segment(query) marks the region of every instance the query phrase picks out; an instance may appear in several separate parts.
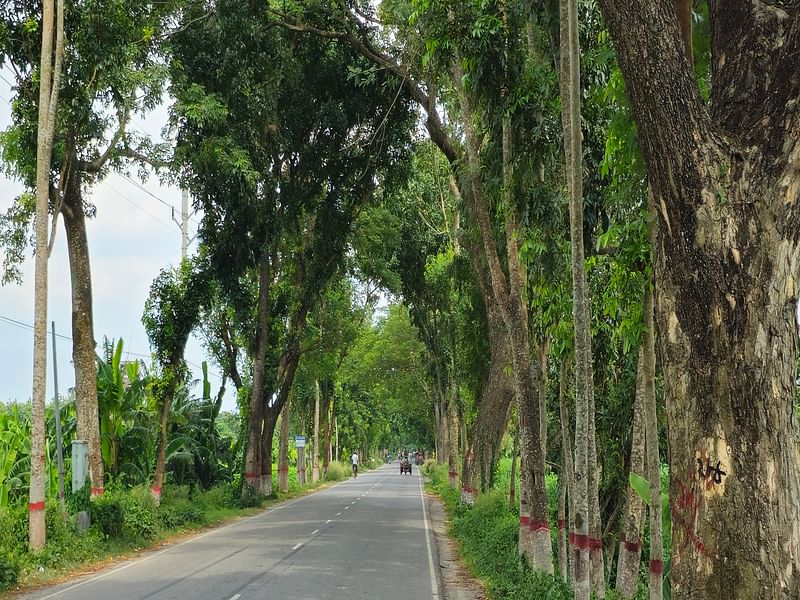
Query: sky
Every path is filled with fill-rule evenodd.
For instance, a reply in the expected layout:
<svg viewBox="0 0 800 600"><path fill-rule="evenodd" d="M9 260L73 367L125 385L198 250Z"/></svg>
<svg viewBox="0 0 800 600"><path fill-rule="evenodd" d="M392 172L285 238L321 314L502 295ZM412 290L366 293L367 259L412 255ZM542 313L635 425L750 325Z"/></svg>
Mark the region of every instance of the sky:
<svg viewBox="0 0 800 600"><path fill-rule="evenodd" d="M97 208L96 217L87 221L87 227L93 286L94 334L100 350L104 337L124 340L124 360L143 358L149 366L150 347L141 319L151 282L163 268L179 265L181 249L180 227L172 220L172 208L180 215L181 191L175 187L161 185L154 176L144 183L133 173L130 180L112 173L92 189L88 196ZM30 250L23 268L23 283L0 286L0 402L28 401L31 395L33 351L33 260ZM63 225L60 221L49 266L48 322L55 321L56 331L61 337L56 340L59 393L63 396L75 385L71 360L71 323L69 269ZM0 73L0 131L10 126L10 102L14 94L9 85L13 78L6 70ZM132 128L159 138L167 117L166 106L152 113L146 121L133 122ZM207 358L199 340L191 337L185 355L194 380L202 377L200 365ZM0 211L6 212L22 189L21 185L0 175ZM53 373L51 338L48 333L48 397L53 398ZM221 382L220 373L209 360L209 377L214 395ZM236 411L235 396L229 389L223 401L223 410ZM200 219L199 214L190 218L189 235L193 236ZM190 256L196 249L196 242L189 245ZM0 260L5 251L0 247Z"/></svg>

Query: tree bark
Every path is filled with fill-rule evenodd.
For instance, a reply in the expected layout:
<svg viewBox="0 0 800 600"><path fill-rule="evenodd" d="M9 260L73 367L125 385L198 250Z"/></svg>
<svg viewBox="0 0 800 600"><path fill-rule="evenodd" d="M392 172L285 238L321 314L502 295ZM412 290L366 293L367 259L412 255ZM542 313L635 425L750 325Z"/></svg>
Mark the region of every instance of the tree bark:
<svg viewBox="0 0 800 600"><path fill-rule="evenodd" d="M575 531L573 551L575 566L575 600L588 600L590 596L591 580L590 550L592 546L591 483L590 437L591 433L590 392L592 368L590 326L590 310L587 297L583 245L582 161L578 28L577 0L561 0L560 9L561 29L560 82L567 179L569 193L570 233L572 257L573 315L575 334L576 417L575 486Z"/></svg>
<svg viewBox="0 0 800 600"><path fill-rule="evenodd" d="M570 547L569 560L569 566L570 580L574 588L575 570L575 554L574 550L575 540L575 524L574 520L576 503L575 496L575 490L573 446L570 430L571 419L567 405L568 383L568 377L567 358L561 358L559 385L559 412L561 428L562 471L561 476L565 481L568 500L568 517L567 522L563 524L569 532L568 538ZM559 522L559 527L563 526Z"/></svg>
<svg viewBox="0 0 800 600"><path fill-rule="evenodd" d="M515 428L513 435L513 440L511 462L509 492L509 505L512 510L516 508L516 487L517 465L517 456L519 453L519 437L518 428Z"/></svg>
<svg viewBox="0 0 800 600"><path fill-rule="evenodd" d="M657 413L655 391L656 359L655 350L654 295L652 281L646 281L643 306L644 320L644 328L642 349L644 354L643 374L644 380L644 392L643 396L645 427L646 461L651 500L650 513L650 551L649 578L650 600L661 600L663 596L663 545L662 522L661 473L661 463L659 453Z"/></svg>
<svg viewBox="0 0 800 600"><path fill-rule="evenodd" d="M549 341L546 337L543 342L539 345L539 370L540 374L539 383L539 437L542 449L542 456L546 458L547 454L548 421L547 408L547 396L549 380L548 377L548 363Z"/></svg>
<svg viewBox="0 0 800 600"><path fill-rule="evenodd" d="M564 582L569 581L569 552L567 544L566 525L566 499L567 493L565 477L565 472L561 471L559 478L559 491L557 513L558 525L557 542L559 575Z"/></svg>
<svg viewBox="0 0 800 600"><path fill-rule="evenodd" d="M645 503L632 487L628 485L625 516L620 544L615 588L622 597L630 600L636 595L642 548L642 539L645 510ZM642 345L638 359L630 460L630 471L646 479L645 460L644 404L644 343Z"/></svg>
<svg viewBox="0 0 800 600"><path fill-rule="evenodd" d="M319 457L320 453L319 448L319 441L320 437L319 433L320 425L320 385L318 380L315 380L315 396L314 417L313 428L314 426L313 437L312 477L312 483L318 482L320 477L320 470Z"/></svg>
<svg viewBox="0 0 800 600"><path fill-rule="evenodd" d="M458 486L458 471L457 467L459 440L459 431L457 397L455 390L451 390L448 406L448 484L454 488Z"/></svg>
<svg viewBox="0 0 800 600"><path fill-rule="evenodd" d="M795 443L797 428L794 416L797 336L798 212L800 119L795 105L800 92L800 17L795 6L758 2L709 3L711 39L711 106L702 99L688 64L673 4L630 0L600 0L627 87L659 219L655 253L656 302L668 429L673 546L670 579L674 599L800 598L800 454Z"/></svg>
<svg viewBox="0 0 800 600"><path fill-rule="evenodd" d="M75 374L75 392L77 407L77 435L88 442L89 468L92 498L103 494L104 486L104 473L100 443L97 383L96 343L94 337L92 284L85 211L83 204L79 172L73 168L65 186L63 215L70 269L72 312L73 363ZM77 158L72 156L70 162L77 165Z"/></svg>
<svg viewBox="0 0 800 600"><path fill-rule="evenodd" d="M258 329L256 343L256 353L253 369L253 376L248 419L248 440L245 455L245 466L243 495L264 494L264 482L262 478L264 457L262 455L262 433L264 422L265 407L264 399L266 356L268 344L270 283L271 273L269 258L266 254L260 259L259 267Z"/></svg>
<svg viewBox="0 0 800 600"><path fill-rule="evenodd" d="M44 0L42 6L42 43L40 67L36 170L35 261L34 306L34 353L33 360L29 502L29 549L35 552L44 549L46 538L45 508L46 432L45 414L46 396L47 339L48 257L48 213L50 193L50 169L63 55L64 19L63 1L57 4L52 0ZM53 47L54 20L56 29L55 51Z"/></svg>
<svg viewBox="0 0 800 600"><path fill-rule="evenodd" d="M590 369L588 376L588 392L589 404L588 411L589 419L588 462L589 516L590 520L589 529L589 536L592 590L595 596L600 599L605 598L605 573L604 546L602 536L603 530L599 504L599 484L600 470L598 464L596 446L595 403L593 370ZM591 364L591 347L590 350L590 366Z"/></svg>
<svg viewBox="0 0 800 600"><path fill-rule="evenodd" d="M281 411L281 422L279 448L278 469L278 486L281 493L288 493L289 449L289 430L290 408L291 404L288 400Z"/></svg>
<svg viewBox="0 0 800 600"><path fill-rule="evenodd" d="M180 361L173 363L164 375L168 380L162 383L164 387L161 400L159 404L159 421L156 463L151 493L157 506L160 504L164 480L166 457L166 450L168 443L168 427L171 408L179 380Z"/></svg>
<svg viewBox="0 0 800 600"><path fill-rule="evenodd" d="M324 401L323 404L324 408L325 420L323 443L323 479L327 480L328 476L328 470L332 457L332 449L331 444L333 420L333 408L331 390L333 384L332 380L326 380L323 396Z"/></svg>

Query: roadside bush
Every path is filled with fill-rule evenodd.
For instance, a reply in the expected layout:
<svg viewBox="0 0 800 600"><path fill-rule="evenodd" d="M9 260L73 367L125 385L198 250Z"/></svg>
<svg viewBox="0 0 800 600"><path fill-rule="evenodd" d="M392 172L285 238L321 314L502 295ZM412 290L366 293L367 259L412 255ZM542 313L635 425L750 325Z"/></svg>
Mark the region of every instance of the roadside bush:
<svg viewBox="0 0 800 600"><path fill-rule="evenodd" d="M143 487L133 488L130 492L121 495L121 505L123 513L123 523L122 536L125 540L136 543L146 543L153 540L157 536L156 515L156 506L149 489Z"/></svg>
<svg viewBox="0 0 800 600"><path fill-rule="evenodd" d="M13 555L17 555L26 551L28 539L28 516L27 507L21 504L4 507L0 509L0 548L7 553Z"/></svg>
<svg viewBox="0 0 800 600"><path fill-rule="evenodd" d="M348 472L344 465L338 461L331 461L328 466L327 475L327 481L338 481L343 479L347 476Z"/></svg>
<svg viewBox="0 0 800 600"><path fill-rule="evenodd" d="M93 501L90 507L91 522L104 535L109 538L116 538L121 537L124 525L124 514L119 494L107 492Z"/></svg>
<svg viewBox="0 0 800 600"><path fill-rule="evenodd" d="M20 571L20 566L18 561L15 556L5 549L0 549L0 591L7 589L13 586L18 582Z"/></svg>

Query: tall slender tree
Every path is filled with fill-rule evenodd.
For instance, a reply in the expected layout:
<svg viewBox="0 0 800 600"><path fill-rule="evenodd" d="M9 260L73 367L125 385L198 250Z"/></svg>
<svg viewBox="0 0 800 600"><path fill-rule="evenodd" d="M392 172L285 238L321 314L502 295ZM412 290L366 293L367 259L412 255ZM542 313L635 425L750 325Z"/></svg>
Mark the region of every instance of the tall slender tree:
<svg viewBox="0 0 800 600"><path fill-rule="evenodd" d="M41 56L39 72L39 92L36 167L36 205L35 228L36 233L34 303L34 351L33 370L29 520L29 547L35 551L41 550L45 543L45 411L47 352L48 244L48 213L51 186L50 171L56 114L58 105L64 38L64 4L55 0L45 0L42 6L41 41Z"/></svg>

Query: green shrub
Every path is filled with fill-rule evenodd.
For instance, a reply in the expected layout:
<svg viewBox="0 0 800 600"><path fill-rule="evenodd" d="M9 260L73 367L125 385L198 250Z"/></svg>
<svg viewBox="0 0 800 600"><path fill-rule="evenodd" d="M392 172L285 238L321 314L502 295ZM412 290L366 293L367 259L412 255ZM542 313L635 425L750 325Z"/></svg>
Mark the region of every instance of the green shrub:
<svg viewBox="0 0 800 600"><path fill-rule="evenodd" d="M122 536L125 540L136 543L146 543L152 541L157 536L156 515L156 506L149 489L145 487L133 488L130 492L121 495L121 504L123 512L123 523Z"/></svg>
<svg viewBox="0 0 800 600"><path fill-rule="evenodd" d="M19 554L23 552L27 549L28 537L28 513L26 505L20 504L0 508L0 540L2 540L0 547L9 554Z"/></svg>
<svg viewBox="0 0 800 600"><path fill-rule="evenodd" d="M328 467L326 480L331 481L339 481L345 478L349 474L347 469L341 462L337 461L331 461Z"/></svg>
<svg viewBox="0 0 800 600"><path fill-rule="evenodd" d="M20 571L20 566L18 561L14 555L5 549L0 549L0 591L10 588L18 582Z"/></svg>
<svg viewBox="0 0 800 600"><path fill-rule="evenodd" d="M124 513L120 495L116 493L107 492L92 501L90 509L91 520L94 526L108 538L117 538L121 537L124 526Z"/></svg>

